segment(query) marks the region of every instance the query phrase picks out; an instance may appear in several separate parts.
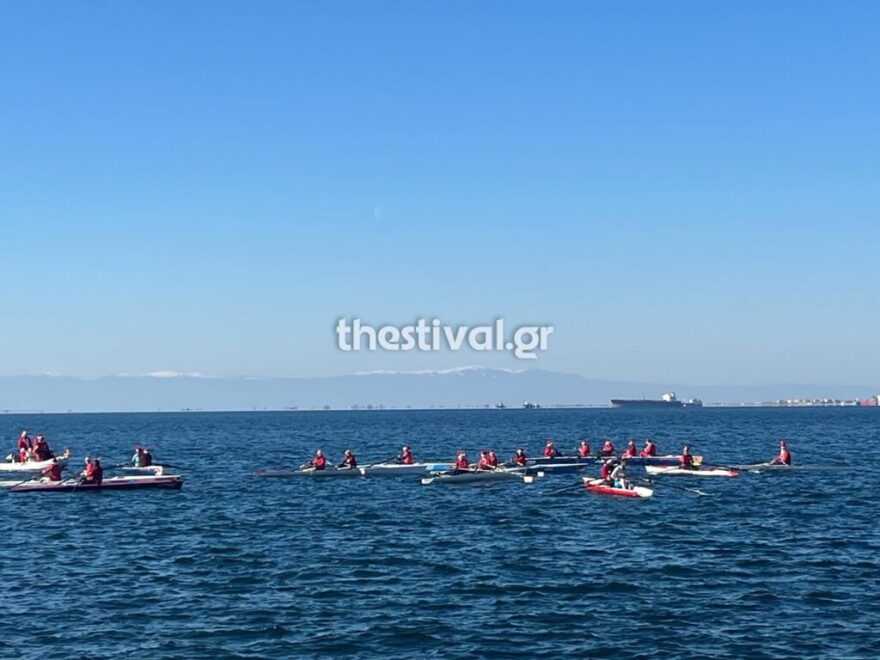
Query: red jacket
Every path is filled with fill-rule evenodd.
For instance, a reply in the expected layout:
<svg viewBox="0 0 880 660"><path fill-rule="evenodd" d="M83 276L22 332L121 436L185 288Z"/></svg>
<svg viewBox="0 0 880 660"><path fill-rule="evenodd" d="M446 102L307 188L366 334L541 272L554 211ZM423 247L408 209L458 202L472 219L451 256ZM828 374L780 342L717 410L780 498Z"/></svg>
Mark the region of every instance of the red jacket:
<svg viewBox="0 0 880 660"><path fill-rule="evenodd" d="M578 450L579 454L579 456L584 457L588 457L590 453L590 448L589 444L586 444L579 446Z"/></svg>
<svg viewBox="0 0 880 660"><path fill-rule="evenodd" d="M465 456L461 456L456 458L454 464L454 468L458 470L467 470L469 467L469 463Z"/></svg>
<svg viewBox="0 0 880 660"><path fill-rule="evenodd" d="M402 464L409 465L413 463L413 456L411 450L407 450L402 452L401 459Z"/></svg>
<svg viewBox="0 0 880 660"><path fill-rule="evenodd" d="M559 457L559 452L553 445L549 445L545 447L543 454L546 457Z"/></svg>
<svg viewBox="0 0 880 660"><path fill-rule="evenodd" d="M482 456L478 461L476 466L478 470L487 470L492 469L491 460L486 456Z"/></svg>
<svg viewBox="0 0 880 660"><path fill-rule="evenodd" d="M42 470L42 474L47 477L51 481L61 481L62 477L62 466L57 463L53 463Z"/></svg>
<svg viewBox="0 0 880 660"><path fill-rule="evenodd" d="M313 468L317 470L321 470L325 469L326 465L326 457L322 455L318 456L315 456L310 463Z"/></svg>
<svg viewBox="0 0 880 660"><path fill-rule="evenodd" d="M602 449L603 453L612 454L614 453L614 448L613 444L609 441L606 441L603 445Z"/></svg>
<svg viewBox="0 0 880 660"><path fill-rule="evenodd" d="M653 443L649 443L640 451L640 456L645 457L650 457L656 455L656 447Z"/></svg>
<svg viewBox="0 0 880 660"><path fill-rule="evenodd" d="M511 459L514 463L521 466L525 466L527 463L527 458L525 454L521 455L517 454Z"/></svg>
<svg viewBox="0 0 880 660"><path fill-rule="evenodd" d="M693 467L693 455L689 454L682 454L679 460L681 468Z"/></svg>

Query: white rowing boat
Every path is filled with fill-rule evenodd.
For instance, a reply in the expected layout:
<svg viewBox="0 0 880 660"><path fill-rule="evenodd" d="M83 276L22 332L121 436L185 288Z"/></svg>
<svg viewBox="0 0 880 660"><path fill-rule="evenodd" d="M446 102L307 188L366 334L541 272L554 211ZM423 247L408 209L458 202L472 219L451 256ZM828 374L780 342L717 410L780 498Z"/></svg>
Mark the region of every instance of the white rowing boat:
<svg viewBox="0 0 880 660"><path fill-rule="evenodd" d="M413 474L420 474L432 471L443 471L452 468L452 463L438 463L415 463L409 464L387 463L381 463L368 465L357 468L361 475L366 476L389 476Z"/></svg>
<svg viewBox="0 0 880 660"><path fill-rule="evenodd" d="M11 454L5 462L0 462L0 472L15 473L27 473L40 472L44 469L52 464L52 460L42 461L27 461L23 463L11 461ZM58 464L63 467L67 465L70 453L67 449L61 456L56 457Z"/></svg>
<svg viewBox="0 0 880 660"><path fill-rule="evenodd" d="M159 465L153 465L151 466L142 467L128 466L124 466L118 469L126 473L137 475L146 475L163 476L163 466Z"/></svg>
<svg viewBox="0 0 880 660"><path fill-rule="evenodd" d="M74 478L53 482L44 479L37 481L30 481L18 484L9 490L14 493L35 492L83 492L95 490L130 490L151 488L156 489L171 489L178 490L182 487L183 479L179 475L156 476L145 476L115 477L104 479L100 485L80 483L78 478Z"/></svg>
<svg viewBox="0 0 880 660"><path fill-rule="evenodd" d="M456 472L452 471L438 472L421 479L421 485L429 485L435 483L446 483L465 484L494 481L503 481L518 480L528 484L534 482L534 477L526 474L523 468L500 468L493 470L469 470Z"/></svg>
<svg viewBox="0 0 880 660"><path fill-rule="evenodd" d="M645 466L646 472L650 475L692 476L703 477L736 477L740 473L734 469L716 467L704 467L688 469L677 467L649 466Z"/></svg>

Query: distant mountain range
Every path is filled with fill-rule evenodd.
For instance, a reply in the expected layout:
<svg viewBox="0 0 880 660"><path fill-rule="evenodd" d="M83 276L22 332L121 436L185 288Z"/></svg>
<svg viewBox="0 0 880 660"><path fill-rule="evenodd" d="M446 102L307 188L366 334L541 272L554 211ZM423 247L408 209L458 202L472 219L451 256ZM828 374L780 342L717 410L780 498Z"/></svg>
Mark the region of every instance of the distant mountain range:
<svg viewBox="0 0 880 660"><path fill-rule="evenodd" d="M680 399L698 397L706 402L737 403L796 398L864 398L880 391L880 386L830 386L787 384L755 386L695 386L671 383L647 383L589 379L578 375L534 369L524 370L506 370L477 367L463 367L449 370L409 372L370 372L331 377L298 378L215 378L169 372L159 372L143 376L120 375L91 380L58 376L28 376L0 377L0 411L17 412L203 410L302 409L342 409L376 407L396 408L479 407L503 404L508 407L520 407L526 400L547 407L565 405L608 405L611 398L657 398L665 391L675 391Z"/></svg>

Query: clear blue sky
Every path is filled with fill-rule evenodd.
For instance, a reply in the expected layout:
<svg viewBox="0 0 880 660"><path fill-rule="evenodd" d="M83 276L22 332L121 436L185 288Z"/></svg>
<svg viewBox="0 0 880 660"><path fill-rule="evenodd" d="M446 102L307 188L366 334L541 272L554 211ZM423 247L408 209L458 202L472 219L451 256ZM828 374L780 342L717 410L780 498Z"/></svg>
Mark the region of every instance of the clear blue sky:
<svg viewBox="0 0 880 660"><path fill-rule="evenodd" d="M493 366L538 366L598 377L708 383L798 382L876 384L880 366L877 333L880 326L880 4L873 2L553 2L312 2L6 2L0 8L0 287L2 303L0 375L47 372L87 376L172 370L211 374L324 375L367 369L419 369L481 363ZM421 315L467 324L503 316L511 323L546 322L557 326L548 351L538 363L516 364L508 355L342 354L334 348L333 323L353 314L373 322L405 323Z"/></svg>

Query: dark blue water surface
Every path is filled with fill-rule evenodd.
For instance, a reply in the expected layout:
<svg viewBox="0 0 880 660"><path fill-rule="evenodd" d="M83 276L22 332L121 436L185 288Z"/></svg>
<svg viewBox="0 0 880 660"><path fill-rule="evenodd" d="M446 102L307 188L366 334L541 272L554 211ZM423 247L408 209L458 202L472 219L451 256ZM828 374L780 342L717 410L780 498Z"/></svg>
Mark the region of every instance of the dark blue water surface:
<svg viewBox="0 0 880 660"><path fill-rule="evenodd" d="M99 452L106 464L127 459L135 443L148 443L161 460L187 466L184 490L55 494L0 494L0 657L51 658L124 656L138 652L153 657L435 656L440 657L876 657L880 656L880 469L880 409L708 409L679 411L535 410L143 414L0 416L0 435L10 449L20 429L45 434L56 447L68 445L79 461L85 452ZM364 461L393 455L406 440L420 456L449 457L457 449L493 447L506 457L519 445L536 454L545 436L568 448L584 433L592 438L653 435L663 453L678 451L683 441L715 463L753 462L774 455L779 437L788 437L796 463L849 465L849 469L664 482L703 488L707 497L660 485L650 501L605 497L577 491L555 497L541 494L576 480L571 475L541 479L531 486L510 482L471 486L421 485L416 477L327 480L253 478L252 469L305 461L318 445L335 458L348 446Z"/></svg>

